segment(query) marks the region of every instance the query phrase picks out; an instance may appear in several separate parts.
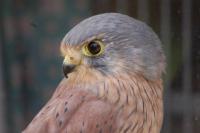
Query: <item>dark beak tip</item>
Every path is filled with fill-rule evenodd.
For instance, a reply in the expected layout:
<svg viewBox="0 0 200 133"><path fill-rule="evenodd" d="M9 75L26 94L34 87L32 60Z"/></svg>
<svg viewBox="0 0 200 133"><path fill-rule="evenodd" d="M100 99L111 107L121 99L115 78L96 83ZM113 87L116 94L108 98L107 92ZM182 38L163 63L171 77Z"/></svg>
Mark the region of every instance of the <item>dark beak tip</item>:
<svg viewBox="0 0 200 133"><path fill-rule="evenodd" d="M69 64L63 64L63 71L66 78L68 78L68 74L72 72L73 72L73 71L75 67L75 65Z"/></svg>

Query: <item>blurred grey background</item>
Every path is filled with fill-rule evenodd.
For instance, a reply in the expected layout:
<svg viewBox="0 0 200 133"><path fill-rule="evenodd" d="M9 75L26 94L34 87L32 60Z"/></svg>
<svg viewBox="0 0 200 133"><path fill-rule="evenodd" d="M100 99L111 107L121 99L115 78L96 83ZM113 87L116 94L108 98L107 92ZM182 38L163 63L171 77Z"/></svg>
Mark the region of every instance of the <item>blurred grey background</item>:
<svg viewBox="0 0 200 133"><path fill-rule="evenodd" d="M16 133L20 132L47 101L50 97L63 76L61 67L62 61L59 51L59 45L61 40L70 28L85 18L95 14L107 12L118 12L126 14L143 21L152 27L162 40L168 63L167 72L165 76L165 90L164 94L165 106L165 116L162 133L200 133L200 0L33 0L1 0L0 3L0 133Z"/></svg>

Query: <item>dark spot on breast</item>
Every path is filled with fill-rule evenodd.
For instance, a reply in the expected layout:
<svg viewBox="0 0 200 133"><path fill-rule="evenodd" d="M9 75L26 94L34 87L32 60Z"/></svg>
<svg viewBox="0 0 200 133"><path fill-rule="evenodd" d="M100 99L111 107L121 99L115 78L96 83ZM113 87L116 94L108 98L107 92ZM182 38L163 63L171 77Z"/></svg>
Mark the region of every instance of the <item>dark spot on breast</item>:
<svg viewBox="0 0 200 133"><path fill-rule="evenodd" d="M99 124L96 124L96 128L100 127L99 126Z"/></svg>
<svg viewBox="0 0 200 133"><path fill-rule="evenodd" d="M129 99L128 101L129 98L127 93L126 98L126 103L129 104Z"/></svg>
<svg viewBox="0 0 200 133"><path fill-rule="evenodd" d="M111 133L112 129L112 125L110 125L109 130Z"/></svg>
<svg viewBox="0 0 200 133"><path fill-rule="evenodd" d="M83 95L85 96L82 96L82 100L83 99L87 96Z"/></svg>
<svg viewBox="0 0 200 133"><path fill-rule="evenodd" d="M66 106L68 103L68 101L66 101L65 104Z"/></svg>
<svg viewBox="0 0 200 133"><path fill-rule="evenodd" d="M72 94L68 97L70 98L74 95Z"/></svg>
<svg viewBox="0 0 200 133"><path fill-rule="evenodd" d="M107 121L105 121L104 123L106 126L107 122Z"/></svg>
<svg viewBox="0 0 200 133"><path fill-rule="evenodd" d="M102 127L99 131L99 133L102 133Z"/></svg>
<svg viewBox="0 0 200 133"><path fill-rule="evenodd" d="M56 118L60 117L59 116L59 113L56 113Z"/></svg>
<svg viewBox="0 0 200 133"><path fill-rule="evenodd" d="M85 96L82 96L81 101L82 99L82 103L85 99Z"/></svg>
<svg viewBox="0 0 200 133"><path fill-rule="evenodd" d="M59 124L59 126L62 126L62 121L60 119Z"/></svg>
<svg viewBox="0 0 200 133"><path fill-rule="evenodd" d="M47 109L51 108L49 107L51 106L47 106Z"/></svg>
<svg viewBox="0 0 200 133"><path fill-rule="evenodd" d="M65 114L68 110L68 109L67 106L64 110Z"/></svg>
<svg viewBox="0 0 200 133"><path fill-rule="evenodd" d="M113 115L111 115L110 119L112 120L113 119Z"/></svg>
<svg viewBox="0 0 200 133"><path fill-rule="evenodd" d="M84 133L83 132L81 128L80 133Z"/></svg>
<svg viewBox="0 0 200 133"><path fill-rule="evenodd" d="M84 126L84 120L82 123L82 126Z"/></svg>

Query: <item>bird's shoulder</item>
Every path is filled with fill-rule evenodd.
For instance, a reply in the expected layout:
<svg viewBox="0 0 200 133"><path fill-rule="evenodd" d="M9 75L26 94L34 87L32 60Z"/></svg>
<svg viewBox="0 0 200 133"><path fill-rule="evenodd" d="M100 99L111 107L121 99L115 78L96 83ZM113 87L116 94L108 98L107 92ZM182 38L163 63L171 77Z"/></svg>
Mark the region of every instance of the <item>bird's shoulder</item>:
<svg viewBox="0 0 200 133"><path fill-rule="evenodd" d="M67 93L58 93L61 91L57 91L50 100L37 115L30 124L27 128L24 133L40 133L44 132L49 133L61 132L59 133L66 132L70 133L81 132L88 132L86 133L95 132L102 132L107 133L105 132L111 133L111 131L115 125L114 126L113 114L114 116L113 108L110 104L94 95L94 94L88 91L76 88L73 89L71 89L67 90Z"/></svg>

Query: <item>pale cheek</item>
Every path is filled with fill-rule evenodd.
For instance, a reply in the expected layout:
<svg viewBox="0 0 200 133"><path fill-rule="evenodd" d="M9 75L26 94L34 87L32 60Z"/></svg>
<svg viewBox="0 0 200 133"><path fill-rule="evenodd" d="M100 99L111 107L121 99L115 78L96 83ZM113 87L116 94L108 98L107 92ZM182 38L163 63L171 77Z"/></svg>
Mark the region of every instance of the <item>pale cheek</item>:
<svg viewBox="0 0 200 133"><path fill-rule="evenodd" d="M90 67L91 63L91 59L84 57L82 57L81 64L81 65L86 67Z"/></svg>

